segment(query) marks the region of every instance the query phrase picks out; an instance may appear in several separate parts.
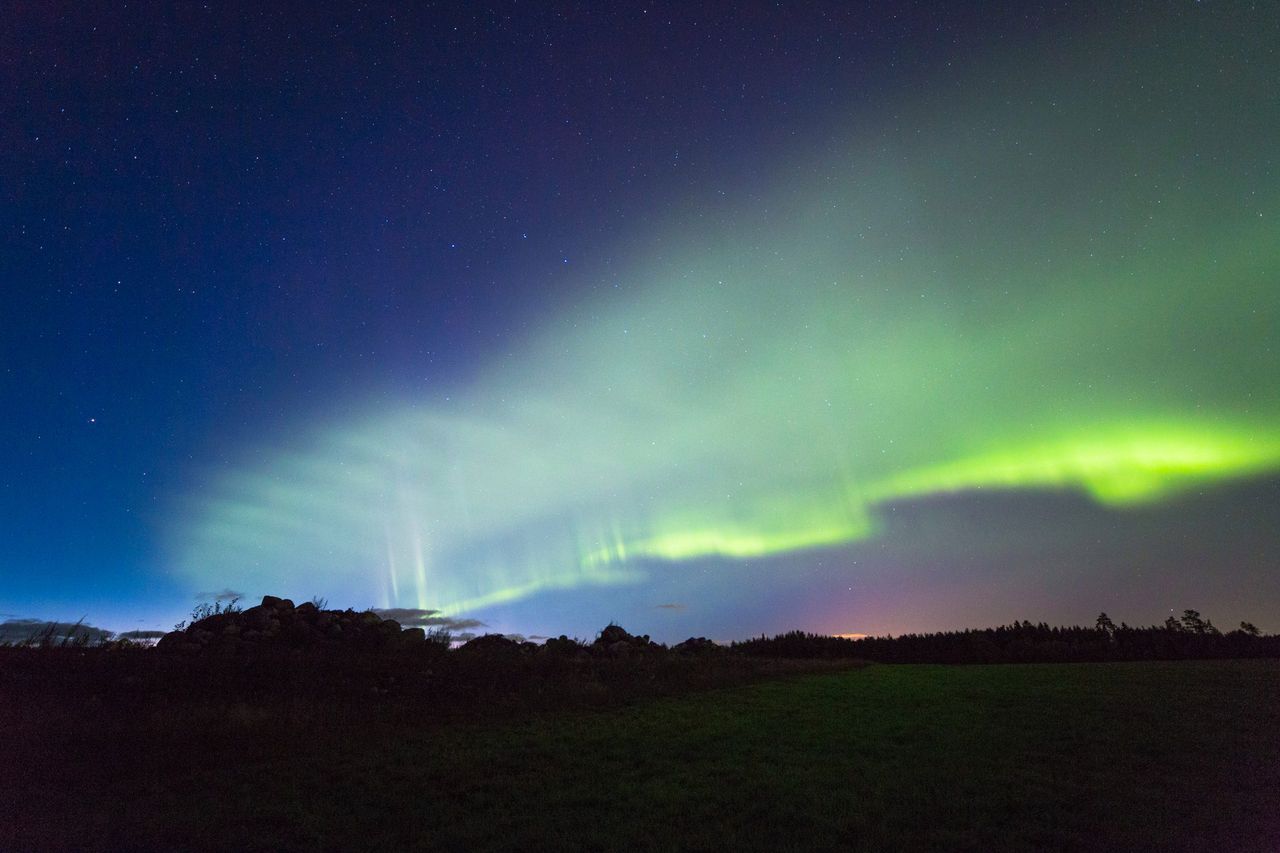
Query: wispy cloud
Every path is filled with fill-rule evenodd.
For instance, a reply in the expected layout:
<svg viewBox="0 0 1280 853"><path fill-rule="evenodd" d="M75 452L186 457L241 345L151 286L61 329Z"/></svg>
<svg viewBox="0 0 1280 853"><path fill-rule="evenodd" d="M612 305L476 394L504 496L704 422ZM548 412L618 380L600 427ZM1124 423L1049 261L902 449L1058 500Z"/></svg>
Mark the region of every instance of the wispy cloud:
<svg viewBox="0 0 1280 853"><path fill-rule="evenodd" d="M375 613L385 619L392 619L406 627L442 628L451 631L465 631L487 627L486 623L476 619L455 618L440 615L440 611L434 609L388 608L386 609L375 609Z"/></svg>
<svg viewBox="0 0 1280 853"><path fill-rule="evenodd" d="M229 601L242 600L246 598L245 593L227 588L217 591L206 591L196 593L194 597L198 601L228 602Z"/></svg>
<svg viewBox="0 0 1280 853"><path fill-rule="evenodd" d="M166 632L158 630L133 630L121 633L116 636L117 639L135 640L147 640L158 639L164 636Z"/></svg>

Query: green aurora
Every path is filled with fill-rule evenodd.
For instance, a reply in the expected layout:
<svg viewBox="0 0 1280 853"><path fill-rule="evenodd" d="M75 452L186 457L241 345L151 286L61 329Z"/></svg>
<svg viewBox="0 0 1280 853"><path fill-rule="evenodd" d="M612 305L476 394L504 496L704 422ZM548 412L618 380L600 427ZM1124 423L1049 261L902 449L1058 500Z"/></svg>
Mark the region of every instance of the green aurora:
<svg viewBox="0 0 1280 853"><path fill-rule="evenodd" d="M758 557L873 538L884 506L940 493L979 490L1078 490L1119 513L1193 488L1280 471L1280 189L1273 174L1280 105L1256 98L1275 69L1265 34L1226 23L1194 28L1165 21L1142 34L1114 33L1065 50L986 59L873 116L861 116L777 165L774 187L754 195L683 199L653 232L636 236L610 271L587 272L579 303L553 306L552 317L465 388L411 405L368 404L364 417L306 428L195 494L172 531L178 572L194 580L256 591L292 587L299 576L333 593L457 614L559 588L640 581L647 562Z"/></svg>

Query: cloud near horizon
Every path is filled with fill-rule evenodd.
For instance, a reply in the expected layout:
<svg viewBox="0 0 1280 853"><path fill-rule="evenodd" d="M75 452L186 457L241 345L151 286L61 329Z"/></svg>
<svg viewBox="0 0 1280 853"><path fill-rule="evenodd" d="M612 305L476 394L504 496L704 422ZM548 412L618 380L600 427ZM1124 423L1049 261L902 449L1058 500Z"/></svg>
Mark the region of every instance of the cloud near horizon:
<svg viewBox="0 0 1280 853"><path fill-rule="evenodd" d="M443 615L436 609L402 608L375 608L374 612L385 619L391 619L406 627L442 628L449 631L465 631L488 626L484 621L468 618L455 618Z"/></svg>
<svg viewBox="0 0 1280 853"><path fill-rule="evenodd" d="M85 636L90 643L108 640L114 636L114 632L90 624L43 620L28 618L10 618L0 623L0 644L14 644L28 642L41 642L47 633L50 642L59 644L65 641L69 642Z"/></svg>
<svg viewBox="0 0 1280 853"><path fill-rule="evenodd" d="M160 630L131 630L116 635L115 639L120 639L137 641L142 640L157 640L164 636L167 632Z"/></svg>

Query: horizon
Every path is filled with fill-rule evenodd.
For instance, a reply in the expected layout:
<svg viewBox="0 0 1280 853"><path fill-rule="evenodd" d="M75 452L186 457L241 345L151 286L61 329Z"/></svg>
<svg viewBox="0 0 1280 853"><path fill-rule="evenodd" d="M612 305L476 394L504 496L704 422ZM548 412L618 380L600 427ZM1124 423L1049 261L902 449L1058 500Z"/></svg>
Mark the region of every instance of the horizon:
<svg viewBox="0 0 1280 853"><path fill-rule="evenodd" d="M254 605L247 596L203 596L184 618L153 627L115 628L95 623L86 617L75 620L51 620L0 613L0 644L19 644L52 627L57 628L56 637L73 637L82 632L94 640L129 639L154 640L181 624L190 625L200 606L215 605L243 609ZM589 642L607 626L580 636L563 632L556 634L527 633L465 619L455 620L440 616L439 611L396 608L349 607L323 602L325 610L370 610L387 619L395 619L404 627L440 628L451 633L455 644L486 635L496 635L539 643L562 636ZM1052 628L1091 628L1100 615L1106 615L1115 625L1138 629L1159 628L1168 617L1180 622L1188 607L1177 611L1170 609L1166 618L1147 623L1112 617L1108 611L1102 610L1091 619L1062 623L1028 619L1024 616L984 625L955 625L873 633L853 632L805 632L820 636L851 640L892 638L913 635L957 633L972 630L989 630L1014 626L1024 623ZM1256 626L1264 636L1279 633L1265 623L1245 618L1214 625L1213 615L1190 609L1224 634L1236 630L1246 623ZM643 634L662 644L668 645L705 635L694 633L687 636L666 636L645 630L644 625L622 626L636 635ZM766 632L730 637L707 637L721 646L805 629L793 628L770 633ZM273 596L301 604L305 599L291 599L287 596ZM130 637L130 633L157 634L150 637ZM28 632L20 636L19 625Z"/></svg>

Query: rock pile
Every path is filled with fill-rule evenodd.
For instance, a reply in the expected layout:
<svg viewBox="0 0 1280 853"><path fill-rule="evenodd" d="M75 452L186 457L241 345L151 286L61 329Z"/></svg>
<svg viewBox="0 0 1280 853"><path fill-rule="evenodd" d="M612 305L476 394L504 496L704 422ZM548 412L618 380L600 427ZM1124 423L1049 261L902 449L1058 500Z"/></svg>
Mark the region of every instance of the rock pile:
<svg viewBox="0 0 1280 853"><path fill-rule="evenodd" d="M598 638L592 643L592 651L598 654L602 653L615 657L666 651L666 647L650 640L649 635L635 636L616 624L611 624L603 630Z"/></svg>
<svg viewBox="0 0 1280 853"><path fill-rule="evenodd" d="M292 601L268 595L256 606L241 611L232 610L211 614L180 630L167 633L158 641L156 649L181 653L228 652L265 647L308 648L354 648L372 650L408 648L425 643L427 637L421 627L404 628L393 619L385 619L372 611L324 610L309 602L295 606ZM591 644L564 637L548 639L543 645L519 641L496 633L470 639L456 650L460 654L487 660L514 655L542 655L580 659L607 657L611 658L668 653L667 647L651 640L648 635L633 636L619 625L609 624ZM724 650L709 639L701 637L688 639L669 650L681 654L704 654Z"/></svg>
<svg viewBox="0 0 1280 853"><path fill-rule="evenodd" d="M542 644L541 649L543 654L560 657L575 658L584 657L588 655L587 647L581 643L564 635L561 635L557 638L549 638Z"/></svg>
<svg viewBox="0 0 1280 853"><path fill-rule="evenodd" d="M724 647L705 637L692 637L672 647L674 653L696 655L713 654L726 650Z"/></svg>
<svg viewBox="0 0 1280 853"><path fill-rule="evenodd" d="M346 647L377 650L412 646L426 642L425 630L417 627L404 629L394 620L382 618L372 611L324 610L309 602L295 606L291 600L268 595L263 597L261 604L241 611L224 611L200 619L184 629L166 633L155 646L159 650L192 653L215 650L230 652L243 648L266 646L300 648Z"/></svg>
<svg viewBox="0 0 1280 853"><path fill-rule="evenodd" d="M469 640L459 647L458 651L469 655L488 656L500 656L508 654L535 652L538 648L537 644L515 640L501 634L486 634Z"/></svg>

